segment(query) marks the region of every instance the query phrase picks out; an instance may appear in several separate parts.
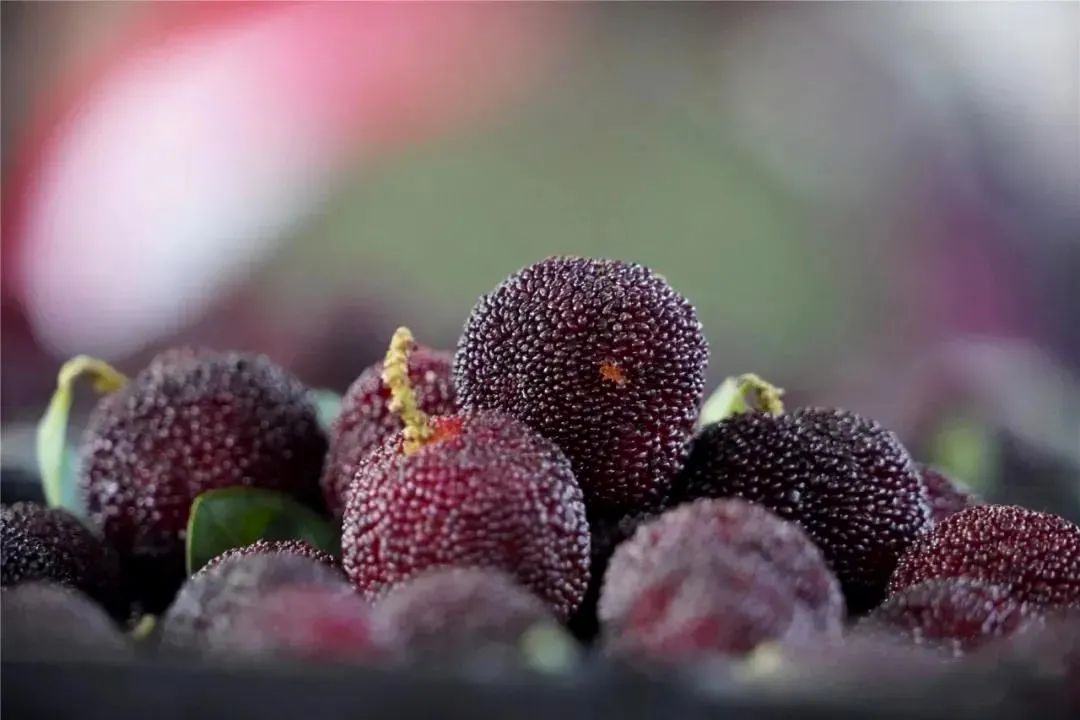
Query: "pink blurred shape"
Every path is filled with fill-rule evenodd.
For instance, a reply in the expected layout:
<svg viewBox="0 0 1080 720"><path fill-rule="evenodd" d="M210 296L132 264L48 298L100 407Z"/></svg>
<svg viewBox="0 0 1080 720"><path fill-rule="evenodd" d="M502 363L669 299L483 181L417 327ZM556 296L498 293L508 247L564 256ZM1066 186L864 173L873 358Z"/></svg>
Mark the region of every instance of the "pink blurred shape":
<svg viewBox="0 0 1080 720"><path fill-rule="evenodd" d="M241 12L201 13L197 23L174 9L134 36L102 74L76 94L23 164L27 172L6 190L5 209L14 208L4 232L14 231L16 288L39 338L56 353L91 352L115 358L185 325L254 264L291 228L315 210L342 169L402 143L414 142L478 118L535 81L564 46L572 10L554 6L329 3L259 5Z"/></svg>

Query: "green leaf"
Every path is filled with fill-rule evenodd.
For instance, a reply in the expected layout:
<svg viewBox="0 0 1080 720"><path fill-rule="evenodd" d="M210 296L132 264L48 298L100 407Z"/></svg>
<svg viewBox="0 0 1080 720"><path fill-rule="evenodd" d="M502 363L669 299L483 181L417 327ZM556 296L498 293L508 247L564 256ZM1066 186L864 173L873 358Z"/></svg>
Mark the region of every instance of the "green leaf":
<svg viewBox="0 0 1080 720"><path fill-rule="evenodd" d="M929 453L932 465L947 473L949 477L979 494L985 496L992 493L997 483L1002 461L991 428L971 415L954 414L941 422L931 438Z"/></svg>
<svg viewBox="0 0 1080 720"><path fill-rule="evenodd" d="M315 389L310 391L310 396L316 407L319 422L324 431L329 431L331 425L340 413L342 404L342 397L334 391L325 389Z"/></svg>
<svg viewBox="0 0 1080 720"><path fill-rule="evenodd" d="M303 540L335 556L339 554L340 545L336 530L329 522L314 511L282 493L261 489L242 487L231 487L204 492L196 498L191 508L186 537L186 559L189 574L198 570L210 560L228 550L249 545L261 539L274 540Z"/></svg>
<svg viewBox="0 0 1080 720"><path fill-rule="evenodd" d="M77 487L77 474L78 458L66 441L67 428L72 402L72 392L75 381L84 375L93 378L95 389L100 393L114 392L122 387L127 381L125 377L103 361L80 355L64 363L58 375L57 388L37 428L36 455L45 497L49 506L64 508L78 515L83 515L83 510Z"/></svg>
<svg viewBox="0 0 1080 720"><path fill-rule="evenodd" d="M728 377L723 382L704 403L699 417L698 426L702 427L715 423L737 414L747 412L749 408L737 377Z"/></svg>

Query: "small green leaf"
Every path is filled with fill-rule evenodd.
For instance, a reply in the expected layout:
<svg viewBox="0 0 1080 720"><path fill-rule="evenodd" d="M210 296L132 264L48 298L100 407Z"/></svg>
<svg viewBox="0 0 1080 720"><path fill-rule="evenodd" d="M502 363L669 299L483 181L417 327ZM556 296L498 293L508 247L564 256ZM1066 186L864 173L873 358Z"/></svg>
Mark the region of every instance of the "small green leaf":
<svg viewBox="0 0 1080 720"><path fill-rule="evenodd" d="M579 659L578 645L561 626L550 622L538 622L527 629L519 639L519 649L526 665L541 672L557 674L566 672L574 667Z"/></svg>
<svg viewBox="0 0 1080 720"><path fill-rule="evenodd" d="M942 421L931 438L929 454L932 465L947 473L949 477L984 497L992 493L996 484L1002 461L992 431L985 423L970 415L955 414Z"/></svg>
<svg viewBox="0 0 1080 720"><path fill-rule="evenodd" d="M699 417L698 426L702 427L715 423L737 414L744 413L749 409L736 377L728 377L723 382L704 403Z"/></svg>
<svg viewBox="0 0 1080 720"><path fill-rule="evenodd" d="M316 407L319 422L324 431L329 431L331 425L340 413L342 404L342 397L334 391L325 389L316 389L310 391L310 396Z"/></svg>
<svg viewBox="0 0 1080 720"><path fill-rule="evenodd" d="M125 377L103 361L80 355L64 363L58 375L57 388L44 415L38 425L36 443L36 455L44 493L47 503L52 507L63 507L81 516L82 509L76 484L77 474L77 456L66 444L67 427L72 403L72 392L75 381L85 375L94 379L94 388L100 393L114 392L122 387L127 381Z"/></svg>
<svg viewBox="0 0 1080 720"><path fill-rule="evenodd" d="M210 560L228 550L249 545L261 539L274 540L303 540L335 556L339 554L339 542L336 531L330 523L314 511L282 493L261 489L242 487L231 487L204 492L196 498L191 508L186 537L186 559L189 574L198 570Z"/></svg>

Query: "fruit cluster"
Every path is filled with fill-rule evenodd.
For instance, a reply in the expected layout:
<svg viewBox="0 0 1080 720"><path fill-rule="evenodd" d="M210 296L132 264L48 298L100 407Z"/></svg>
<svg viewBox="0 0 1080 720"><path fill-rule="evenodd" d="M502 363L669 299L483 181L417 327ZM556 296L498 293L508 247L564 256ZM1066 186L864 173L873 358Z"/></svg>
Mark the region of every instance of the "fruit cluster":
<svg viewBox="0 0 1080 720"><path fill-rule="evenodd" d="M497 652L500 659L546 667L593 644L598 658L668 666L703 659L746 660L770 649L799 658L807 648L878 642L948 656L970 654L989 642L1036 632L1060 611L1080 606L1080 529L1057 516L1016 507L985 505L937 471L917 463L894 434L872 420L835 407L784 410L778 389L751 374L725 384L729 404L700 427L708 348L693 306L658 275L643 266L610 260L550 257L511 276L476 304L453 355L418 346L405 327L395 333L384 361L361 372L331 424L322 425L309 389L266 357L186 349L164 352L129 382L100 364L82 364L110 381L87 426L78 478L84 520L59 507L18 504L2 509L4 620L24 629L18 638L59 626L113 653L132 649L115 629L126 622L157 651L219 657L394 663ZM329 547L314 547L298 519L318 516L339 530ZM149 634L143 613L162 614ZM263 503L244 509L245 491Z"/></svg>

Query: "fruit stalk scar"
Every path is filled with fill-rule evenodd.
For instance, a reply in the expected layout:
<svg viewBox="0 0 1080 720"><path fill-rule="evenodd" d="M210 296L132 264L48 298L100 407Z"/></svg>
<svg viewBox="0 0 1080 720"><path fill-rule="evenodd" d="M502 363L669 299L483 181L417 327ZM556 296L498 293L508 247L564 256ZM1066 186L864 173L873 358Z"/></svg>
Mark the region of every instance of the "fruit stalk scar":
<svg viewBox="0 0 1080 720"><path fill-rule="evenodd" d="M780 398L784 394L784 390L769 383L755 373L748 373L739 376L737 383L740 394L749 401L751 391L757 395L757 403L761 410L772 415L781 415L784 411L784 407Z"/></svg>
<svg viewBox="0 0 1080 720"><path fill-rule="evenodd" d="M414 337L407 327L402 326L397 329L392 337L383 365L382 380L391 392L390 409L399 415L404 425L404 440L403 449L406 454L416 453L432 436L433 431L427 414L418 408L417 394L409 382L408 361L409 355L415 345Z"/></svg>

